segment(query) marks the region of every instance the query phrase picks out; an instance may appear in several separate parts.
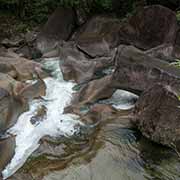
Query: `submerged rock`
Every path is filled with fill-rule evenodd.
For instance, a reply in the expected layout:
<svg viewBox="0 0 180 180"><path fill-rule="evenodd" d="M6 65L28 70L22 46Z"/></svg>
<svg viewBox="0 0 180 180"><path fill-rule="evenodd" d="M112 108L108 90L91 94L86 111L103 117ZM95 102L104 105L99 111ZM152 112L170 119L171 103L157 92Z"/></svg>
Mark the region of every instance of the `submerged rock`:
<svg viewBox="0 0 180 180"><path fill-rule="evenodd" d="M94 59L88 58L83 52L79 51L74 42L69 42L65 43L61 44L63 45L58 47L58 49L52 51L46 54L44 54L44 57L52 57L54 56L59 57L60 61L59 61L62 73L63 73L64 80L73 80L78 83L83 83L96 78L100 75L105 75L105 73L103 73L104 70L110 68L114 65L114 59L115 51L112 51L111 56L112 57L108 57L92 58Z"/></svg>
<svg viewBox="0 0 180 180"><path fill-rule="evenodd" d="M176 148L180 151L180 102L176 92L173 91L170 86L165 86L161 84L155 84L155 85L143 92L139 99L138 100L135 106L132 117L132 121L142 133L144 136L153 141L157 143L165 145L171 147Z"/></svg>

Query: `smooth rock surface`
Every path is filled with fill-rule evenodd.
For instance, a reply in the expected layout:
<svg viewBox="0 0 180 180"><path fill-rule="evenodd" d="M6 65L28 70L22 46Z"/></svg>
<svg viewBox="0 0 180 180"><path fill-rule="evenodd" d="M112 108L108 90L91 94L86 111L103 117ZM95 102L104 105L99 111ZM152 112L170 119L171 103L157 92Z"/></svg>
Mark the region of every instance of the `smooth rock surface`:
<svg viewBox="0 0 180 180"><path fill-rule="evenodd" d="M115 59L115 71L113 74L113 85L117 88L126 90L139 94L148 88L157 83L161 83L165 85L170 85L174 89L176 89L178 94L180 93L180 69L164 61L147 55L143 52L132 46L119 46Z"/></svg>
<svg viewBox="0 0 180 180"><path fill-rule="evenodd" d="M74 29L76 21L75 16L76 18L74 10L70 8L66 8L60 7L55 10L55 11L49 18L47 22L40 33L37 37L37 46L40 51L43 52L43 53L53 49L54 46L55 48L56 43L62 40L68 40L70 36Z"/></svg>
<svg viewBox="0 0 180 180"><path fill-rule="evenodd" d="M140 49L147 50L157 46L165 43L169 43L174 44L176 36L177 28L177 24L176 15L174 12L167 8L160 5L151 5L153 6L148 6L141 9L126 21L128 22L124 24L119 32L121 33L119 35L121 39L122 44L123 42L128 43L135 46Z"/></svg>
<svg viewBox="0 0 180 180"><path fill-rule="evenodd" d="M142 133L144 136L153 141L157 143L162 144L179 150L180 148L180 102L176 93L172 90L170 86L165 86L161 84L157 84L142 93L135 106L132 117L132 121Z"/></svg>

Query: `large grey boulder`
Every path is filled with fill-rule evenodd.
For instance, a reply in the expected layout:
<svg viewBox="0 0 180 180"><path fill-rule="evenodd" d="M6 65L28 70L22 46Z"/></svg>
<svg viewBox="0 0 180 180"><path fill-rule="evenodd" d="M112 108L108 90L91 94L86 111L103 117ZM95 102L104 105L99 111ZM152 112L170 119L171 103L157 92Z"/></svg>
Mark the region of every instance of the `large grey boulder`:
<svg viewBox="0 0 180 180"><path fill-rule="evenodd" d="M58 42L64 40L68 40L70 37L75 27L76 19L76 15L73 9L69 8L60 7L55 10L55 11L49 18L47 22L40 33L37 37L37 47L42 53L46 52L50 50L57 45Z"/></svg>
<svg viewBox="0 0 180 180"><path fill-rule="evenodd" d="M174 44L176 36L177 28L178 30L176 15L173 11L167 8L160 5L153 5L151 6L147 6L143 8L138 11L128 19L126 23L121 27L120 33L119 35L122 43L127 43L135 46L140 49L147 50L153 48L162 44L169 43Z"/></svg>
<svg viewBox="0 0 180 180"><path fill-rule="evenodd" d="M139 94L147 89L157 83L161 83L165 85L169 85L174 89L176 90L179 95L180 91L180 69L162 60L147 55L147 54L140 50L132 46L119 46L116 54L115 61L115 71L113 74L113 81L114 87L134 92Z"/></svg>
<svg viewBox="0 0 180 180"><path fill-rule="evenodd" d="M173 91L171 87L166 85L165 86L161 84L155 84L155 85L151 87L142 93L135 106L132 117L132 121L145 137L157 143L165 145L171 147L176 148L180 151L180 102L178 97L175 91Z"/></svg>

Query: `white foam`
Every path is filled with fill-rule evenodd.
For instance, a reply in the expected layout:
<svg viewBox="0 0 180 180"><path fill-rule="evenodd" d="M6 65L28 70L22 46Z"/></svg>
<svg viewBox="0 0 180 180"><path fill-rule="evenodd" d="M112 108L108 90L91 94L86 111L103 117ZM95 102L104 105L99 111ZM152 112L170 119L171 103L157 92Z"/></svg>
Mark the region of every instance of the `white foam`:
<svg viewBox="0 0 180 180"><path fill-rule="evenodd" d="M134 100L138 98L138 96L130 92L123 90L117 89L119 90L116 90L114 94L113 93L112 97L106 100L100 101L100 102L108 104L111 104L114 108L123 110L127 110L133 108L134 106Z"/></svg>
<svg viewBox="0 0 180 180"><path fill-rule="evenodd" d="M39 140L45 135L57 136L62 135L67 136L71 136L78 130L77 125L82 123L77 120L77 116L69 114L63 114L64 107L70 103L73 91L72 88L74 85L73 83L64 81L60 70L58 61L48 61L47 64L50 69L54 69L54 71L56 78L47 78L44 80L47 86L46 95L44 98L51 101L33 100L30 104L30 110L22 114L19 118L17 122L14 127L9 130L10 133L16 135L16 143L15 154L12 160L2 172L4 180L13 174L25 163L27 159L32 153L35 150L39 147ZM33 125L30 121L31 117L34 116L39 106L45 105L47 109L47 114L44 120L37 125Z"/></svg>

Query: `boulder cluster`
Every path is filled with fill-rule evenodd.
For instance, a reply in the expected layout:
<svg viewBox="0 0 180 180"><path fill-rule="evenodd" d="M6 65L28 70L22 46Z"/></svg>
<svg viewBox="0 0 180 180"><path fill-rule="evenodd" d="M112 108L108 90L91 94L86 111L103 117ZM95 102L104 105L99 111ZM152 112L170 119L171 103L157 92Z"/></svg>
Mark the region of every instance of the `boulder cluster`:
<svg viewBox="0 0 180 180"><path fill-rule="evenodd" d="M100 100L110 98L116 90L121 89L132 92L140 96L130 114L131 123L141 131L143 135L153 141L170 147L174 147L178 148L179 144L180 130L180 69L170 64L180 57L180 29L174 12L167 8L159 5L155 5L142 8L124 21L114 17L101 15L98 15L85 19L82 24L76 23L81 21L81 14L75 13L73 9L59 7L51 16L40 32L28 32L23 38L15 39L6 39L1 42L2 46L0 50L0 99L1 103L0 124L0 130L6 130L14 121L9 119L17 119L17 115L22 112L25 103L27 99L37 97L44 93L45 87L40 80L38 92L24 81L34 78L33 75L38 73L41 78L45 76L39 61L44 58L59 57L61 69L65 80L70 80L78 83L71 107L66 107L65 112L73 112L81 115L86 121L89 115L94 121L108 119L116 114L116 119L119 113L111 106L96 104ZM84 117L82 107L87 107L91 110ZM34 91L28 94L27 91ZM96 114L96 118L91 116Z"/></svg>

